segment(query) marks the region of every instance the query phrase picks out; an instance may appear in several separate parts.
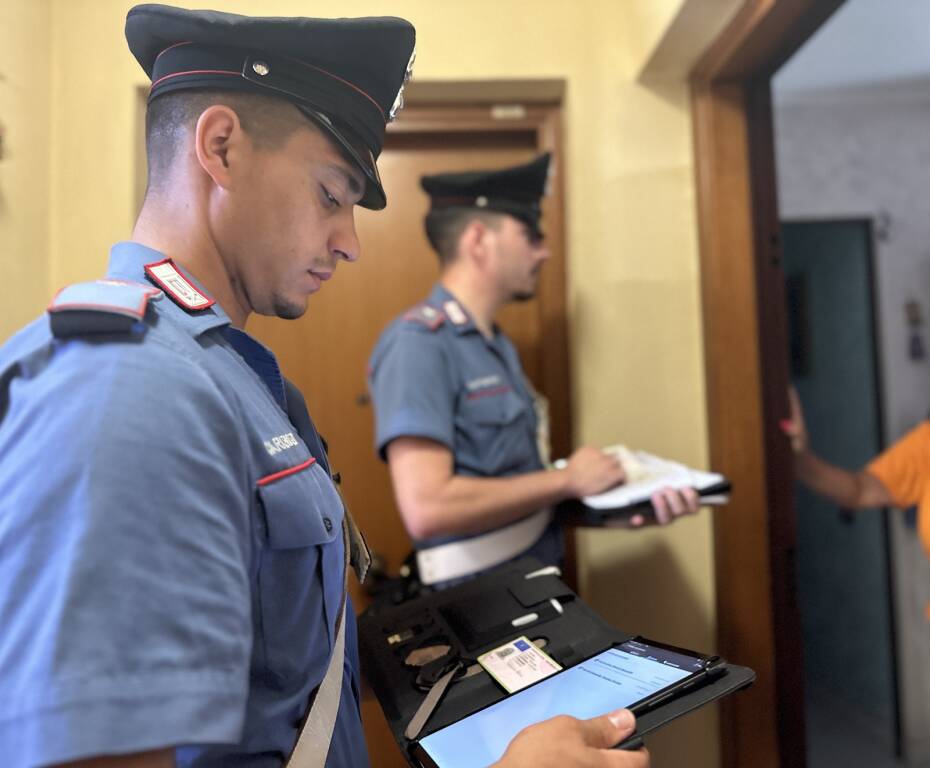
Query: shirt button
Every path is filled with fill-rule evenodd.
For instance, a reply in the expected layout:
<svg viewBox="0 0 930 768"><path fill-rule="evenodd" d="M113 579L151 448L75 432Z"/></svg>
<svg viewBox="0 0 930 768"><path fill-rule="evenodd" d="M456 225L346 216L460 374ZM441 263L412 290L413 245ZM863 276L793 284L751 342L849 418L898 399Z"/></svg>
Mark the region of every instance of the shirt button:
<svg viewBox="0 0 930 768"><path fill-rule="evenodd" d="M332 531L333 524L330 518L324 516L323 523L325 528L328 533Z"/></svg>

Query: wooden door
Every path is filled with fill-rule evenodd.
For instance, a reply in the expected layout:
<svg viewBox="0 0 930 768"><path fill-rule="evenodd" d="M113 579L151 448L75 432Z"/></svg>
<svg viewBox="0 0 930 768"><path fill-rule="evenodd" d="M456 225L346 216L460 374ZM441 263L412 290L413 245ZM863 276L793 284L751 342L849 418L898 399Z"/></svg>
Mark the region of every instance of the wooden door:
<svg viewBox="0 0 930 768"><path fill-rule="evenodd" d="M358 210L357 223L362 250L359 262L339 265L334 280L311 298L307 313L300 320L286 322L266 317L252 317L247 329L275 351L284 373L303 391L316 426L328 442L334 469L341 473L344 496L372 549L385 560L388 571L394 574L412 547L396 510L388 470L374 451L373 411L366 385L367 361L381 331L397 315L426 297L438 276L438 259L429 246L422 227L429 201L418 185L422 174L500 167L526 162L543 150L554 151L558 174L557 109L532 108L519 119L500 124L491 117L488 109L459 107L412 110L389 131L379 166L390 206L382 212ZM505 308L500 323L516 344L529 378L552 402L554 448L562 454L569 447L568 392L561 184L558 175L551 189L556 192L545 201L543 222L553 253L540 278L538 299ZM362 707L373 764L380 768L405 765L390 736L376 701L368 698ZM356 610L362 610L368 602L362 590L351 580Z"/></svg>

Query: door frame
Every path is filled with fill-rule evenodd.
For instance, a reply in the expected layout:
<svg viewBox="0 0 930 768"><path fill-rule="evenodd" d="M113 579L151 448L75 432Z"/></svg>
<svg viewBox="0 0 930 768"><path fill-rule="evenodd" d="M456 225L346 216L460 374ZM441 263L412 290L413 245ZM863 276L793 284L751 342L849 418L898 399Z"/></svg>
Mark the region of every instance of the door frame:
<svg viewBox="0 0 930 768"><path fill-rule="evenodd" d="M872 376L876 429L880 445L884 445L886 433L885 392L880 362L884 357L879 329L878 268L877 262L878 254L875 217L866 215L849 215L845 216L797 216L781 219L780 225L804 225L857 224L864 227L867 252L866 263L871 323L869 342L872 348L874 361ZM886 565L885 574L889 587L888 610L887 618L890 644L892 655L890 660L892 703L893 747L897 756L903 756L903 727L901 717L898 647L898 627L895 596L897 592L895 585L896 580L893 557L892 528L892 511L886 506L879 509L881 517L881 547L884 552Z"/></svg>
<svg viewBox="0 0 930 768"><path fill-rule="evenodd" d="M755 669L759 677L751 690L721 705L721 754L724 768L751 765L755 768L802 767L806 764L800 615L794 597L796 531L793 500L793 458L777 423L787 412L788 365L784 289L777 203L770 77L841 4L844 0L746 0L690 72L699 233L710 464L730 478L734 487L730 505L714 516L715 567L719 650L725 656Z"/></svg>

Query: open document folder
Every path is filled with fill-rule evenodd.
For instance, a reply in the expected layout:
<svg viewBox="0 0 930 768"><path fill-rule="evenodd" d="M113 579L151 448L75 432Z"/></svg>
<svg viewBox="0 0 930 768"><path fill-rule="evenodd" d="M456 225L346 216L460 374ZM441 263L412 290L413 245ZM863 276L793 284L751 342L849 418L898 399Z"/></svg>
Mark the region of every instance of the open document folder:
<svg viewBox="0 0 930 768"><path fill-rule="evenodd" d="M730 485L729 481L721 474L694 469L682 464L655 456L643 451L632 451L622 444L605 448L606 452L615 454L621 462L628 480L623 484L603 493L584 497L581 501L584 507L604 514L637 511L643 507L651 504L651 496L664 488L694 488L699 494L704 505L719 505L727 502ZM555 469L566 466L565 459L554 463Z"/></svg>

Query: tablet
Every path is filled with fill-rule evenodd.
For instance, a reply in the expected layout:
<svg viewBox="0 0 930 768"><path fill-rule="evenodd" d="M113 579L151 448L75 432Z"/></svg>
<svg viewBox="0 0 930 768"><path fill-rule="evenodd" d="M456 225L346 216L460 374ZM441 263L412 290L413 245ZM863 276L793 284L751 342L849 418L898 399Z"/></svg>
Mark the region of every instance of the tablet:
<svg viewBox="0 0 930 768"><path fill-rule="evenodd" d="M709 656L640 638L635 638L611 647L572 667L561 671L423 738L412 747L412 754L423 768L483 768L500 759L516 734L530 725L563 714L586 720L625 707L640 714L709 681L724 670L725 665L719 657Z"/></svg>

